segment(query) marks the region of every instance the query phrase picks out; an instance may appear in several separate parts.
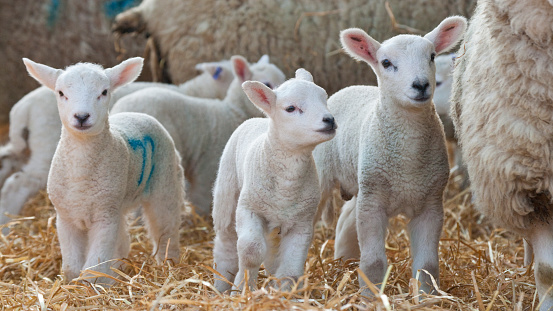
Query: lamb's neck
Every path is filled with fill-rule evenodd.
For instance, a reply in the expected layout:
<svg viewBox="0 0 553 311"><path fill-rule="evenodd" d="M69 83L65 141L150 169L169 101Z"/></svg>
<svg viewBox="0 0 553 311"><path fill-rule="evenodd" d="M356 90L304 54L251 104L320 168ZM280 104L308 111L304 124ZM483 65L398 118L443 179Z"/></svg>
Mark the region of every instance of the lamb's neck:
<svg viewBox="0 0 553 311"><path fill-rule="evenodd" d="M256 108L246 95L241 86L239 82L235 79L231 84L224 100L223 101L227 108L230 109L233 114L242 121L250 118L257 117L264 117L260 110Z"/></svg>
<svg viewBox="0 0 553 311"><path fill-rule="evenodd" d="M270 128L263 147L264 149L264 154L267 155L266 161L267 165L275 168L274 172L285 174L287 179L301 178L310 169L313 162L312 152L315 146L300 147L296 146L289 146L279 138L275 131Z"/></svg>
<svg viewBox="0 0 553 311"><path fill-rule="evenodd" d="M438 120L437 114L434 105L433 100L419 106L415 106L410 103L402 103L396 102L391 97L381 93L380 97L380 101L376 109L377 118L384 121L391 126L408 129L418 129L419 131L423 131Z"/></svg>
<svg viewBox="0 0 553 311"><path fill-rule="evenodd" d="M113 140L113 137L111 133L108 125L107 124L102 132L96 135L84 135L72 132L63 127L62 128L60 144L65 150L71 152L75 152L87 154L94 153L99 155L98 150L106 150Z"/></svg>

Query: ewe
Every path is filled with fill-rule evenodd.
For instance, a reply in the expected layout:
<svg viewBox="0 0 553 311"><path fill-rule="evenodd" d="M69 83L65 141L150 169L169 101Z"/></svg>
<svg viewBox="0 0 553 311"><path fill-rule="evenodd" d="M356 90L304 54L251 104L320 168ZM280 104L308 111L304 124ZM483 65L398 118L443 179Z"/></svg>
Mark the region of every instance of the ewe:
<svg viewBox="0 0 553 311"><path fill-rule="evenodd" d="M14 105L10 113L9 142L0 148L0 220L0 225L7 223L10 219L6 214L19 214L25 202L40 190L45 188L49 169L61 132L61 125L56 103L56 94L47 87L40 87L26 95ZM229 60L216 62L202 63L195 65L202 73L195 78L177 86L168 84L147 82L134 82L121 87L112 94L110 101L110 107L119 99L133 92L153 86L167 88L188 95L209 98L223 98L233 78Z"/></svg>
<svg viewBox="0 0 553 311"><path fill-rule="evenodd" d="M189 187L187 191L188 197L196 208L196 212L203 215L209 214L211 210L212 196L211 189L217 173L218 163L226 143L234 130L245 120L254 117L262 117L261 113L250 101L242 89L241 84L247 80L253 80L260 81L272 87L284 83L285 77L281 70L269 62L268 57L263 57L256 63L250 66L242 56L233 56L231 60L233 71L235 77L228 90L226 97L222 100L196 98L158 88L151 88L133 93L119 100L113 108L111 113L126 112L140 112L148 114L160 121L174 139L176 147L182 157L182 161Z"/></svg>
<svg viewBox="0 0 553 311"><path fill-rule="evenodd" d="M296 281L303 273L304 265L313 234L313 223L320 197L320 189L312 151L316 145L334 137L336 125L326 106L327 98L326 92L314 83L311 74L303 69L297 69L295 78L287 81L274 91L259 82L248 81L242 85L247 95L268 117L247 120L233 133L224 150L214 188L214 199L213 218L216 235L214 249L214 260L216 268L226 279L241 289L244 285L244 273L248 271L247 285L255 288L259 268L263 262L268 272L279 278L287 277ZM215 287L222 292L231 288L228 283L215 274ZM275 243L268 235L277 230L281 243ZM292 280L286 279L281 288L288 288Z"/></svg>
<svg viewBox="0 0 553 311"><path fill-rule="evenodd" d="M550 310L553 306L553 201L553 27L553 0L529 0L525 1L507 0L481 0L478 5L467 32L454 73L452 104L452 116L469 174L474 204L482 213L500 225L523 236L534 248L535 265L534 272L542 310ZM528 247L524 262L529 263L532 252Z"/></svg>
<svg viewBox="0 0 553 311"><path fill-rule="evenodd" d="M426 269L438 282L438 244L443 222L443 210L442 195L448 180L448 161L443 128L432 101L432 97L435 86L435 74L434 57L451 48L459 41L466 27L466 20L461 17L451 17L446 19L435 29L423 37L412 35L399 35L380 44L360 29L348 29L341 32L341 42L345 49L353 58L367 62L378 76L378 87L368 86L352 86L335 93L329 100L329 108L339 124L343 125L334 140L320 145L315 149L314 154L323 193L319 213L331 202L333 189L340 189L344 198L357 196L356 209L352 217L356 217L356 230L341 230L346 236L338 235L336 239L336 253L351 254L356 252L347 248L360 247L360 268L373 283L381 283L386 270L385 237L389 217L402 213L412 219L409 226L413 259L413 276L421 269ZM429 293L432 288L430 278L421 271L422 290ZM355 239L359 234L359 243L346 243ZM365 285L360 277L360 286Z"/></svg>
<svg viewBox="0 0 553 311"><path fill-rule="evenodd" d="M48 178L47 190L57 212L57 227L62 255L62 268L67 281L79 276L81 270L89 269L113 275L109 267L116 265L113 259L127 256L130 249L130 241L126 229L125 214L138 206L143 206L146 225L151 236L157 261L162 262L167 257L179 262L179 236L180 212L184 205L184 181L180 158L168 133L155 118L142 114L124 113L107 118L111 94L117 88L133 81L141 73L143 58L133 58L107 70L96 64L80 63L69 67L64 70L56 69L24 59L28 72L43 85L55 91L62 128L61 137L54 156ZM112 278L100 277L95 281L108 284L113 282Z"/></svg>

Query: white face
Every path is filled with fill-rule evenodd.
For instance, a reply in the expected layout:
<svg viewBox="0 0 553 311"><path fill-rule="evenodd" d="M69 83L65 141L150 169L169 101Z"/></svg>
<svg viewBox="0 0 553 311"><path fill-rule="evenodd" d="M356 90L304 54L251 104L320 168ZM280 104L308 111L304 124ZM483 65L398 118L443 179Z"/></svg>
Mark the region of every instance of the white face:
<svg viewBox="0 0 553 311"><path fill-rule="evenodd" d="M314 147L318 144L331 139L335 136L337 126L332 115L327 108L327 95L323 88L317 86L313 83L296 79L287 82L275 91L277 98L276 106L271 109L270 118L273 120L280 139L293 148L310 147Z"/></svg>
<svg viewBox="0 0 553 311"><path fill-rule="evenodd" d="M432 96L435 86L435 68L434 59L436 54L434 45L426 38L409 35L400 35L383 42L376 54L378 63L374 68L379 80L379 86L384 94L388 94L393 97L395 101L408 105L417 106L428 104L432 100Z"/></svg>
<svg viewBox="0 0 553 311"><path fill-rule="evenodd" d="M285 82L286 78L280 69L274 65L269 63L256 63L250 67L252 74L252 76L250 80L254 81L258 81L264 84L270 88L274 89L280 85Z"/></svg>
<svg viewBox="0 0 553 311"><path fill-rule="evenodd" d="M60 118L66 129L75 133L89 135L94 135L99 133L104 129L108 115L109 103L111 94L110 87L110 81L103 71L86 69L77 66L68 68L64 73L60 75L56 83L55 90Z"/></svg>
<svg viewBox="0 0 553 311"><path fill-rule="evenodd" d="M449 115L449 100L451 93L453 80L452 75L454 64L455 54L439 55L435 60L436 70L436 88L434 94L433 100L436 107L436 111L441 115Z"/></svg>

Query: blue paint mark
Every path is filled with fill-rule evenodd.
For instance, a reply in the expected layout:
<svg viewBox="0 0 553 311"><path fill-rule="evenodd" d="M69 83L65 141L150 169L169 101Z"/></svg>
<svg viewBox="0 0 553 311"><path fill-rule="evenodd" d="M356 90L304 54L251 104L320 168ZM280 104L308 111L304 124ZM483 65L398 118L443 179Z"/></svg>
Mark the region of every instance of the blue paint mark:
<svg viewBox="0 0 553 311"><path fill-rule="evenodd" d="M111 1L107 1L104 5L104 9L105 15L109 18L113 18L120 13L132 7L136 6L140 4L141 0L109 0Z"/></svg>
<svg viewBox="0 0 553 311"><path fill-rule="evenodd" d="M47 23L48 27L52 28L55 24L59 16L60 2L60 0L51 0L50 4L48 7L48 12Z"/></svg>
<svg viewBox="0 0 553 311"><path fill-rule="evenodd" d="M132 149L136 151L139 148L142 152L142 164L140 176L137 184L139 187L142 183L144 177L147 159L149 158L147 152L149 147L151 151L150 160L153 161L153 155L155 150L155 146L154 141L151 136L146 136L141 140L128 138L128 142ZM154 165L152 162L152 166L146 182L146 190L149 185L150 180L153 174L154 169Z"/></svg>
<svg viewBox="0 0 553 311"><path fill-rule="evenodd" d="M222 73L223 69L221 66L218 66L215 71L212 77L216 80L219 78L221 73Z"/></svg>

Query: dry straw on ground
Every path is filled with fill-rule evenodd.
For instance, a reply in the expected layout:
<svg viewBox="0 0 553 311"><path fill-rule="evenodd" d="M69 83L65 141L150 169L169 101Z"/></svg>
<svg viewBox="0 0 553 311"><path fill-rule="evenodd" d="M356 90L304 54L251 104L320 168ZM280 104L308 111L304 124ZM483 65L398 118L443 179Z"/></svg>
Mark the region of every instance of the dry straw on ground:
<svg viewBox="0 0 553 311"><path fill-rule="evenodd" d="M231 296L218 294L212 286L212 241L214 236L210 218L197 217L184 219L181 231L181 261L157 266L151 255L151 246L144 230L139 221L131 222L132 250L128 258L123 259L127 264L125 271L117 271L120 277L116 285L110 288L87 284L86 280L67 284L60 277L61 258L55 225L55 213L44 191L27 204L24 215L13 220L9 234L0 236L0 310L87 310L91 309L178 310L291 310L317 309L352 310L530 310L537 306L532 268L523 266L522 240L508 232L495 228L471 207L469 191L459 192L457 179L453 179L447 189L445 211L446 217L440 248L441 296L414 296L416 285L410 278L409 240L406 230L407 219L400 217L392 218L386 246L390 267L383 293L377 293L378 298L367 300L361 297L357 280L358 263L333 260L334 234L332 229L318 228L306 263L304 287L288 292L280 292L268 286L268 279L262 269L259 284L262 289L252 292L247 291Z"/></svg>

